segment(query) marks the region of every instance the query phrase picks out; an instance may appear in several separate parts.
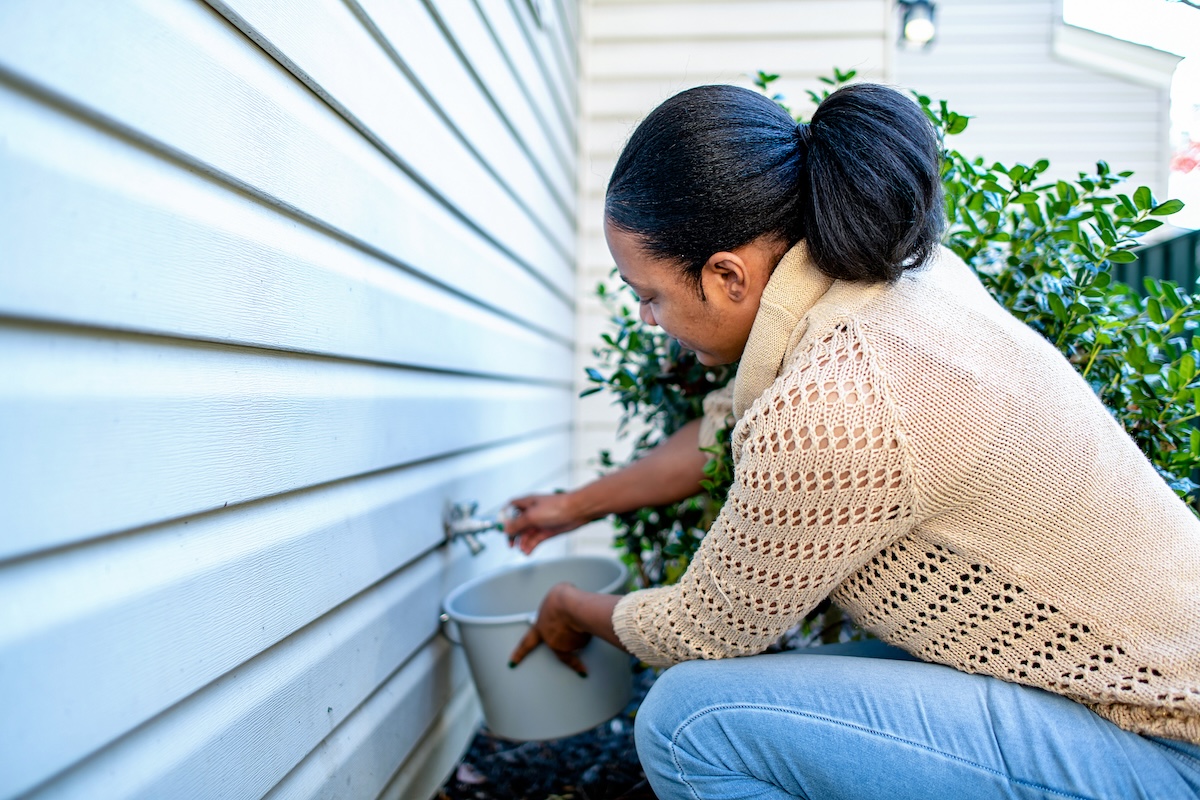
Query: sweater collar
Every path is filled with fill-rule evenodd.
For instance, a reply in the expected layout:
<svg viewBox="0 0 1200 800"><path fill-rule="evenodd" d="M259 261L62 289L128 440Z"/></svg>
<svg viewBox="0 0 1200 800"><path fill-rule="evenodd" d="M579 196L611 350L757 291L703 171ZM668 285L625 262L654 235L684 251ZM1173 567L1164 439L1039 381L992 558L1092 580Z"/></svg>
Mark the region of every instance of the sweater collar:
<svg viewBox="0 0 1200 800"><path fill-rule="evenodd" d="M776 380L805 331L800 322L832 285L833 279L821 272L812 261L805 241L801 240L789 250L775 267L764 290L754 322L735 377L733 408L735 418L739 420L749 407Z"/></svg>

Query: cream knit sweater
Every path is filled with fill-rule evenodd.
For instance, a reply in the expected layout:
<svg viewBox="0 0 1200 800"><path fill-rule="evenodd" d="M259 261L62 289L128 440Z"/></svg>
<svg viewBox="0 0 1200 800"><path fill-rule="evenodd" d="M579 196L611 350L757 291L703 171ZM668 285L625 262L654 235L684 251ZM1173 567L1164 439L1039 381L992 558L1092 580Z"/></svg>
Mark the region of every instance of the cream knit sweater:
<svg viewBox="0 0 1200 800"><path fill-rule="evenodd" d="M675 586L633 592L620 601L612 617L616 633L631 652L651 665L758 653L827 596L872 634L923 659L1052 691L1083 703L1125 729L1200 743L1200 523L1168 487L1067 361L1045 340L1000 308L966 266L948 251L891 285L832 281L814 268L801 242L777 266L766 288L732 391L734 482L724 507L684 576ZM730 394L710 395L701 436L709 439L730 408Z"/></svg>

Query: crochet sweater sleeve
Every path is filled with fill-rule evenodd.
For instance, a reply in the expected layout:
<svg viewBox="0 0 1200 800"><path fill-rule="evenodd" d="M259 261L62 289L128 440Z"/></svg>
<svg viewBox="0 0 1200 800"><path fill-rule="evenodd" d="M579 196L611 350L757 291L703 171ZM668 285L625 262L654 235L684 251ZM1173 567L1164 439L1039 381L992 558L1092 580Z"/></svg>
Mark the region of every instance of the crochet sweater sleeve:
<svg viewBox="0 0 1200 800"><path fill-rule="evenodd" d="M621 599L613 614L614 629L624 645L641 660L656 667L688 660L748 655L760 652L886 545L905 534L913 525L915 498L907 450L894 408L864 340L851 324L841 324L794 359L792 364L746 412L733 433L734 483L722 510L681 580L673 586L637 591Z"/></svg>

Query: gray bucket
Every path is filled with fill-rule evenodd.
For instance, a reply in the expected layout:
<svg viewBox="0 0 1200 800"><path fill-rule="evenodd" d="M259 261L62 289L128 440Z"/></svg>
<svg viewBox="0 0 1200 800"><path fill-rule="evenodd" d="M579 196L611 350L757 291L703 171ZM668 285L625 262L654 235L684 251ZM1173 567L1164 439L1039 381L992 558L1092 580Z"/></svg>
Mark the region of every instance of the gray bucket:
<svg viewBox="0 0 1200 800"><path fill-rule="evenodd" d="M626 569L619 561L603 556L576 556L527 562L476 578L454 589L443 602L445 613L457 626L490 731L498 737L517 740L541 740L559 738L585 731L620 713L631 697L632 683L630 656L595 636L579 654L589 674L585 680L559 661L546 646L540 645L513 670L507 666L510 655L528 629L546 592L556 583L566 581L586 591L611 594L619 592L626 580Z"/></svg>

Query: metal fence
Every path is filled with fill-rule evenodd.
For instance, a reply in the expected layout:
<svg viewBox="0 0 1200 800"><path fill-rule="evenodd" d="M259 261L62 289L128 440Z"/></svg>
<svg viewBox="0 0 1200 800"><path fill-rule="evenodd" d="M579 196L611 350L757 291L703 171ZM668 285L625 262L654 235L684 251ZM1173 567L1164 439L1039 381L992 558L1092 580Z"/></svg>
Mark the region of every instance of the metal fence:
<svg viewBox="0 0 1200 800"><path fill-rule="evenodd" d="M1113 265L1113 278L1132 286L1135 290L1144 293L1143 278L1148 277L1175 282L1186 293L1195 293L1197 289L1196 282L1200 275L1200 230L1194 230L1137 249L1138 260L1131 263Z"/></svg>
<svg viewBox="0 0 1200 800"><path fill-rule="evenodd" d="M1147 277L1176 282L1185 293L1195 293L1198 289L1196 282L1200 275L1200 230L1193 230L1136 250L1139 260L1126 264L1113 264L1113 277L1129 285L1141 294L1146 295L1143 279ZM1193 482L1200 483L1200 469L1191 475ZM1193 500L1193 506L1200 512L1200 495Z"/></svg>

